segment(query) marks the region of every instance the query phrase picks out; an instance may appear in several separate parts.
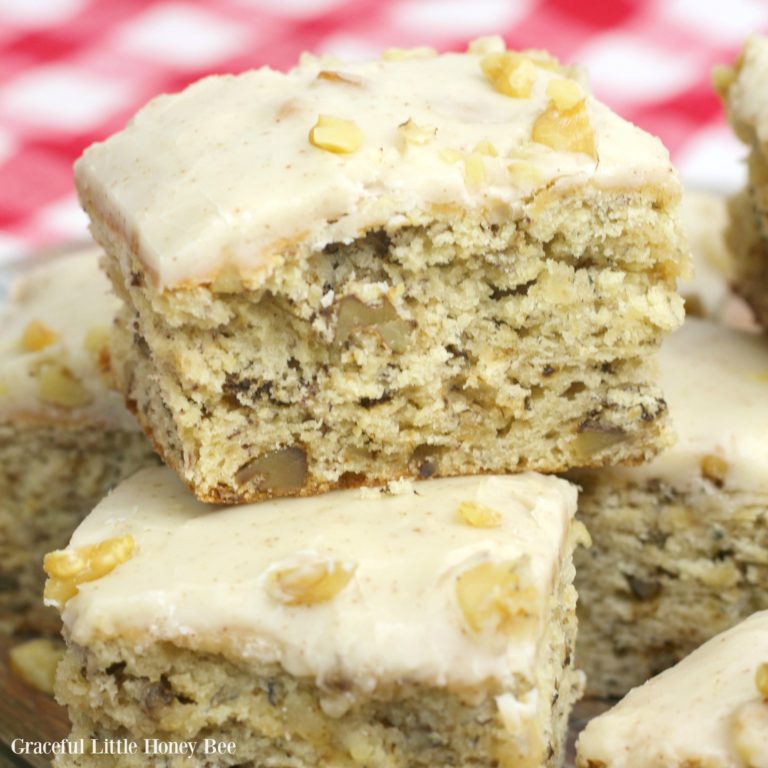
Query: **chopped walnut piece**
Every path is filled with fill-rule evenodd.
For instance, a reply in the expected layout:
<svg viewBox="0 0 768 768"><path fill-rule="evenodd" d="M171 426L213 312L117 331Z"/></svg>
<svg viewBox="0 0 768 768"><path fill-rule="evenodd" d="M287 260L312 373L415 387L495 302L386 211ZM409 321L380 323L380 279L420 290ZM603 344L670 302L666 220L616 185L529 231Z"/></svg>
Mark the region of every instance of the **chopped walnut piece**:
<svg viewBox="0 0 768 768"><path fill-rule="evenodd" d="M563 78L554 78L547 83L546 93L557 110L564 111L573 109L581 103L585 98L585 94L579 83L571 79Z"/></svg>
<svg viewBox="0 0 768 768"><path fill-rule="evenodd" d="M340 300L337 312L335 339L336 344L342 344L347 341L355 330L369 328L376 332L390 349L396 352L404 352L408 347L412 328L410 323L398 315L394 307L386 300L375 306L370 306L364 303L354 296L345 296Z"/></svg>
<svg viewBox="0 0 768 768"><path fill-rule="evenodd" d="M768 768L768 706L765 701L754 699L741 704L732 715L731 726L731 732L736 753L740 760L739 765L745 768Z"/></svg>
<svg viewBox="0 0 768 768"><path fill-rule="evenodd" d="M515 98L529 98L537 76L536 67L528 57L519 53L506 51L499 53L491 53L483 57L480 62L481 69L496 90L508 96Z"/></svg>
<svg viewBox="0 0 768 768"><path fill-rule="evenodd" d="M57 666L63 655L64 650L60 643L47 638L37 638L15 645L9 652L10 666L15 675L28 685L47 694L52 694Z"/></svg>
<svg viewBox="0 0 768 768"><path fill-rule="evenodd" d="M44 595L45 603L62 609L66 602L77 594L79 585L99 579L113 571L116 567L131 558L135 550L135 543L132 535L123 535L73 550L69 549L53 551L44 557L43 566L48 578L45 585Z"/></svg>
<svg viewBox="0 0 768 768"><path fill-rule="evenodd" d="M544 112L539 115L533 125L531 137L534 142L545 145L557 151L582 153L597 161L597 154L595 134L590 122L589 114L583 92L575 81L559 80L558 83L572 83L583 96L576 101L576 92L571 85L558 85L554 87L554 95L550 95L550 102ZM558 104L570 105L559 109Z"/></svg>
<svg viewBox="0 0 768 768"><path fill-rule="evenodd" d="M539 609L537 592L531 583L529 562L527 557L522 557L517 560L498 563L490 562L482 563L466 570L459 575L456 582L456 597L463 616L469 628L475 633L510 633L519 622L536 614Z"/></svg>
<svg viewBox="0 0 768 768"><path fill-rule="evenodd" d="M356 75L333 70L322 70L317 74L316 79L324 81L346 84L359 87L363 85L363 79Z"/></svg>
<svg viewBox="0 0 768 768"><path fill-rule="evenodd" d="M479 528L490 528L499 527L502 522L502 515L496 510L479 504L473 501L462 501L457 510L457 514L460 521L472 527Z"/></svg>
<svg viewBox="0 0 768 768"><path fill-rule="evenodd" d="M430 47L424 46L421 46L408 49L394 47L386 50L382 55L383 60L397 61L415 59L423 59L434 58L438 55L436 50Z"/></svg>
<svg viewBox="0 0 768 768"><path fill-rule="evenodd" d="M65 366L56 362L45 362L40 366L38 374L38 396L41 401L65 408L72 408L83 407L91 402L92 396L80 380Z"/></svg>
<svg viewBox="0 0 768 768"><path fill-rule="evenodd" d="M549 71L564 73L571 71L560 63L559 60L546 51L541 49L527 49L524 54L539 68Z"/></svg>
<svg viewBox="0 0 768 768"><path fill-rule="evenodd" d="M475 146L474 151L475 154L484 155L486 156L497 157L498 155L497 151L493 143L487 140L482 140Z"/></svg>
<svg viewBox="0 0 768 768"><path fill-rule="evenodd" d="M266 582L267 590L272 597L278 601L293 606L306 606L326 602L332 599L345 588L352 578L356 569L355 564L334 560L320 562L316 561L274 569L270 571Z"/></svg>
<svg viewBox="0 0 768 768"><path fill-rule="evenodd" d="M423 126L415 123L411 118L398 126L398 133L405 145L411 144L416 145L424 145L434 138L437 133L437 128L433 126Z"/></svg>
<svg viewBox="0 0 768 768"><path fill-rule="evenodd" d="M486 179L486 172L483 158L480 154L474 153L464 158L464 174L467 185L473 187L479 186Z"/></svg>
<svg viewBox="0 0 768 768"><path fill-rule="evenodd" d="M764 662L758 666L755 677L755 683L759 694L768 702L768 662Z"/></svg>
<svg viewBox="0 0 768 768"><path fill-rule="evenodd" d="M453 163L461 161L464 159L464 155L457 150L450 148L445 148L440 151L439 156L442 161L449 163Z"/></svg>
<svg viewBox="0 0 768 768"><path fill-rule="evenodd" d="M728 471L728 464L726 460L719 456L712 454L707 454L701 458L700 467L702 476L711 482L717 485L723 485Z"/></svg>
<svg viewBox="0 0 768 768"><path fill-rule="evenodd" d="M328 115L320 115L315 125L309 132L309 140L312 145L320 149L337 154L347 154L355 152L363 144L363 135L355 122Z"/></svg>
<svg viewBox="0 0 768 768"><path fill-rule="evenodd" d="M21 337L21 345L25 352L38 352L55 343L59 338L57 333L40 321L34 320L29 323L25 328Z"/></svg>
<svg viewBox="0 0 768 768"><path fill-rule="evenodd" d="M282 493L299 490L304 486L307 472L307 459L304 450L294 446L290 446L268 452L250 461L241 467L235 474L235 481L241 486L253 482L258 488Z"/></svg>
<svg viewBox="0 0 768 768"><path fill-rule="evenodd" d="M534 164L526 161L521 160L519 161L514 161L508 164L507 169L511 179L518 185L528 187L539 187L543 182L544 178L538 167Z"/></svg>
<svg viewBox="0 0 768 768"><path fill-rule="evenodd" d="M594 427L587 425L580 429L576 436L574 444L575 451L582 459L588 459L626 440L628 436L620 429Z"/></svg>
<svg viewBox="0 0 768 768"><path fill-rule="evenodd" d="M493 36L486 36L475 39L469 42L467 52L471 54L483 55L487 54L504 52L506 49L506 45L503 39L499 35Z"/></svg>

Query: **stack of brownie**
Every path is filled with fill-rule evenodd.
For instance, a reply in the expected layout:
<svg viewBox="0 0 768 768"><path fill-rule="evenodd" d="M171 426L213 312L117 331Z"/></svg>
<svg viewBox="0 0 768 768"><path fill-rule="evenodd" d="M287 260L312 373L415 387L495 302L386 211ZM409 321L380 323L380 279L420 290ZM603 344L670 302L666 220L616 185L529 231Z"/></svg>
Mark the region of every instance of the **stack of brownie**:
<svg viewBox="0 0 768 768"><path fill-rule="evenodd" d="M67 548L46 556L46 601L61 610L68 649L59 669L57 695L69 707L74 739L147 739L167 745L166 752L119 755L114 766L537 766L560 765L570 708L584 687L574 653L576 634L573 550L588 539L575 514L577 488L552 474L571 472L588 490L584 515L599 537L595 552L581 554L587 631L593 686L616 692L631 676L598 658L630 600L682 599L655 575L660 540L627 561L618 545L630 518L636 542L651 525L641 513L679 476L655 462L635 470L616 467L648 462L673 442L654 352L684 316L675 281L689 268L679 220L680 187L664 146L593 99L580 74L541 52L511 52L497 39L481 39L464 54L393 50L378 61L355 65L307 56L288 74L265 70L209 79L147 105L122 132L87 150L76 166L77 187L120 303L109 353L116 384L167 467L144 470L117 487L78 528ZM724 485L729 462L695 428L677 451L711 485L678 491L690 505ZM686 388L672 367L693 346L730 350L705 324L688 326L662 363L665 388ZM748 558L739 548L705 576L714 590ZM709 558L713 545L675 533L685 518L669 514L669 541L684 540L696 557ZM59 766L96 766L104 756L71 754L58 757ZM752 348L746 340L732 367L752 375ZM748 504L752 487L739 487L722 519ZM723 622L737 620L741 605L724 613ZM731 535L740 543L753 517Z"/></svg>

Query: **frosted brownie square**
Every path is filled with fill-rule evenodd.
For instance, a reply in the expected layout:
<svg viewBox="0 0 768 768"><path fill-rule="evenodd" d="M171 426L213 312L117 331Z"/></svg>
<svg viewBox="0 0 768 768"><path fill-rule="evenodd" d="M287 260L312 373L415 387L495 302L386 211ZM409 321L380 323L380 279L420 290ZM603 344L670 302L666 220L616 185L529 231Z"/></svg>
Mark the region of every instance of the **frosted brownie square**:
<svg viewBox="0 0 768 768"><path fill-rule="evenodd" d="M13 285L8 303L0 309L0 632L9 633L59 632L57 613L42 606L43 577L42 558L47 551L65 545L75 527L111 487L141 467L156 462L151 446L119 396L107 387L109 329L119 304L98 266L98 251L94 249L62 257L24 273Z"/></svg>
<svg viewBox="0 0 768 768"><path fill-rule="evenodd" d="M47 601L62 607L68 650L59 669L57 691L73 722L72 737L203 742L205 738L236 743L235 755L181 759L186 766L430 766L559 766L569 711L579 691L581 676L572 669L576 624L571 553L581 525L573 522L577 490L563 480L534 474L432 480L390 495L384 492L348 490L306 499L283 499L216 510L195 500L170 469L146 469L121 485L80 525L67 549L47 556ZM116 759L114 766L178 765L141 753ZM58 766L98 766L103 756L60 757Z"/></svg>
<svg viewBox="0 0 768 768"><path fill-rule="evenodd" d="M589 723L577 742L577 768L647 768L652 765L667 768L691 768L695 765L710 768L764 768L768 763L768 612L763 611L706 643L674 667L633 691L613 709Z"/></svg>
<svg viewBox="0 0 768 768"><path fill-rule="evenodd" d="M200 81L179 94L159 97L141 110L123 131L88 149L76 164L76 183L94 235L107 251L110 275L126 301L122 338L115 341L120 388L164 458L203 501L240 502L281 495L309 495L339 487L416 478L641 462L667 444L666 407L654 373L653 354L662 337L683 319L674 280L688 264L678 221L680 186L663 145L597 102L575 75L543 53L505 51L499 39L477 41L465 55L394 51L381 60L356 65L308 56L287 75L267 69Z"/></svg>
<svg viewBox="0 0 768 768"><path fill-rule="evenodd" d="M714 82L722 98L730 121L736 134L748 147L748 184L743 194L734 199L731 208L732 219L728 237L734 246L734 286L749 303L762 327L768 325L768 247L766 239L768 235L768 155L765 150L768 139L768 100L765 95L768 84L768 37L754 36L748 39L736 63L731 67L718 67L714 73Z"/></svg>
<svg viewBox="0 0 768 768"><path fill-rule="evenodd" d="M768 353L763 337L691 318L663 344L661 352L662 381L679 441L647 466L572 473L572 479L583 487L578 510L594 541L591 550L578 552L576 582L580 597L579 660L587 675L588 692L598 695L620 695L680 659L700 644L759 609L768 609L768 411L765 406Z"/></svg>

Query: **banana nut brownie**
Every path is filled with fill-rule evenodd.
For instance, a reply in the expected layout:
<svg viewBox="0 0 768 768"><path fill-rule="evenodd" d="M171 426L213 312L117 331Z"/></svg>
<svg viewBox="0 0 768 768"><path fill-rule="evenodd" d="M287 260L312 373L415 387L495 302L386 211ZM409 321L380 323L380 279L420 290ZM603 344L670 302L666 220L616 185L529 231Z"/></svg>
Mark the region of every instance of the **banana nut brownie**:
<svg viewBox="0 0 768 768"><path fill-rule="evenodd" d="M641 462L668 443L666 406L656 381L653 354L663 335L681 322L683 308L674 281L688 266L678 220L680 187L664 146L596 101L574 74L541 52L506 52L500 39L483 39L464 54L394 51L378 61L354 65L308 56L287 75L269 69L204 79L176 95L160 97L141 110L123 131L88 149L76 164L76 183L94 235L107 251L111 277L126 300L122 337L115 340L119 385L163 457L203 501L239 502L281 495L309 495L337 487L386 482L392 479Z"/></svg>
<svg viewBox="0 0 768 768"><path fill-rule="evenodd" d="M736 134L748 147L748 184L743 193L735 198L731 205L732 218L728 235L734 249L733 276L734 287L750 304L759 323L764 327L768 324L768 187L768 100L766 96L768 85L768 37L752 36L746 43L734 67L722 67L715 70L714 77L715 84L721 95L730 121Z"/></svg>
<svg viewBox="0 0 768 768"><path fill-rule="evenodd" d="M65 545L74 529L109 488L139 468L155 461L151 446L117 393L110 391L105 383L109 329L119 302L111 292L108 281L98 268L98 251L94 248L40 265L21 276L12 288L8 305L0 309L0 632L17 633L57 632L60 625L56 612L42 606L43 575L42 558L46 551Z"/></svg>
<svg viewBox="0 0 768 768"><path fill-rule="evenodd" d="M763 337L691 318L663 344L661 352L662 381L679 441L647 466L578 472L570 477L583 487L578 511L593 538L593 548L577 553L577 588L579 592L579 658L591 695L620 695L672 664L717 633L733 625L756 610L768 608L768 411L765 407L768 353Z"/></svg>
<svg viewBox="0 0 768 768"><path fill-rule="evenodd" d="M276 500L213 510L195 499L169 468L146 469L118 487L77 530L68 549L47 556L46 601L61 606L68 651L58 671L57 697L68 706L73 739L122 739L200 744L197 755L167 760L141 752L115 759L113 766L366 766L370 768L453 766L559 766L569 711L580 690L582 676L572 668L576 626L572 550L584 527L574 521L576 488L557 478L534 474L437 479L404 488L400 494L350 489L310 498ZM234 755L204 756L205 739L236 743ZM58 766L102 766L103 755L67 755Z"/></svg>
<svg viewBox="0 0 768 768"><path fill-rule="evenodd" d="M614 708L590 722L577 741L577 768L765 768L768 764L768 610L754 615L737 626L712 639L674 667L633 691Z"/></svg>

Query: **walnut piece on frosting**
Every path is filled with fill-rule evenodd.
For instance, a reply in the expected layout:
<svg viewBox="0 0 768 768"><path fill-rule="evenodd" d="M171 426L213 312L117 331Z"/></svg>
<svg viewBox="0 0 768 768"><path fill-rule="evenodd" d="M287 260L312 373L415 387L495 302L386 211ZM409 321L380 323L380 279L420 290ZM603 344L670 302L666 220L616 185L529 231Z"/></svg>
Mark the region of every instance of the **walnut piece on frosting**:
<svg viewBox="0 0 768 768"><path fill-rule="evenodd" d="M475 154L483 155L493 157L497 157L498 153L493 143L487 140L482 140L478 142L474 149Z"/></svg>
<svg viewBox="0 0 768 768"><path fill-rule="evenodd" d="M456 598L467 626L476 633L509 634L519 621L535 615L538 610L538 596L531 580L529 560L526 556L514 560L499 562L485 562L463 571L456 580Z"/></svg>
<svg viewBox="0 0 768 768"><path fill-rule="evenodd" d="M498 511L489 507L478 504L477 502L467 500L461 502L457 510L457 515L460 521L472 527L481 528L494 528L500 526L502 521L502 516Z"/></svg>
<svg viewBox="0 0 768 768"><path fill-rule="evenodd" d="M356 75L335 70L321 70L316 77L317 80L339 83L358 87L363 85L363 79Z"/></svg>
<svg viewBox="0 0 768 768"><path fill-rule="evenodd" d="M63 608L67 601L77 594L79 585L99 579L113 571L116 567L131 558L135 550L135 543L132 535L123 535L73 550L57 550L46 555L43 562L44 569L49 578L45 584L44 597L46 604Z"/></svg>
<svg viewBox="0 0 768 768"><path fill-rule="evenodd" d="M483 72L497 91L513 98L529 98L537 75L536 66L528 57L520 53L509 51L488 54L481 59L480 65Z"/></svg>
<svg viewBox="0 0 768 768"><path fill-rule="evenodd" d="M425 145L437 135L437 128L434 126L417 124L410 118L398 126L398 134L402 140L403 146L412 145Z"/></svg>
<svg viewBox="0 0 768 768"><path fill-rule="evenodd" d="M559 78L550 81L547 87L547 94L550 100L544 112L540 114L534 123L531 137L534 142L542 144L557 151L582 153L597 161L597 154L595 134L590 122L585 93L576 81L565 78Z"/></svg>
<svg viewBox="0 0 768 768"><path fill-rule="evenodd" d="M475 152L464 158L464 172L465 180L468 186L473 187L479 186L486 179L486 171L483 156Z"/></svg>
<svg viewBox="0 0 768 768"><path fill-rule="evenodd" d="M34 319L25 328L22 334L21 341L22 349L27 352L38 352L55 343L59 339L58 334L43 323Z"/></svg>
<svg viewBox="0 0 768 768"><path fill-rule="evenodd" d="M347 154L355 152L363 144L363 134L357 125L352 121L328 115L320 115L316 123L309 133L309 140L312 145L320 149L337 154Z"/></svg>
<svg viewBox="0 0 768 768"><path fill-rule="evenodd" d="M506 49L506 45L502 37L497 36L488 36L480 37L471 41L468 46L467 52L471 54L482 55L504 52Z"/></svg>
<svg viewBox="0 0 768 768"><path fill-rule="evenodd" d="M576 81L566 78L554 78L548 83L546 89L546 93L557 110L562 111L570 110L576 107L585 100L585 96L584 91Z"/></svg>
<svg viewBox="0 0 768 768"><path fill-rule="evenodd" d="M768 704L765 700L756 699L744 703L735 710L731 723L731 733L735 750L745 768L768 768Z"/></svg>
<svg viewBox="0 0 768 768"><path fill-rule="evenodd" d="M271 597L280 602L290 606L307 606L326 602L332 599L344 589L353 577L356 568L355 564L334 560L308 562L290 566L280 567L270 570L266 583L266 588Z"/></svg>
<svg viewBox="0 0 768 768"><path fill-rule="evenodd" d="M40 400L46 403L64 408L76 408L86 406L92 401L92 397L88 390L69 368L59 362L47 361L40 365L38 373L38 389L37 393Z"/></svg>

